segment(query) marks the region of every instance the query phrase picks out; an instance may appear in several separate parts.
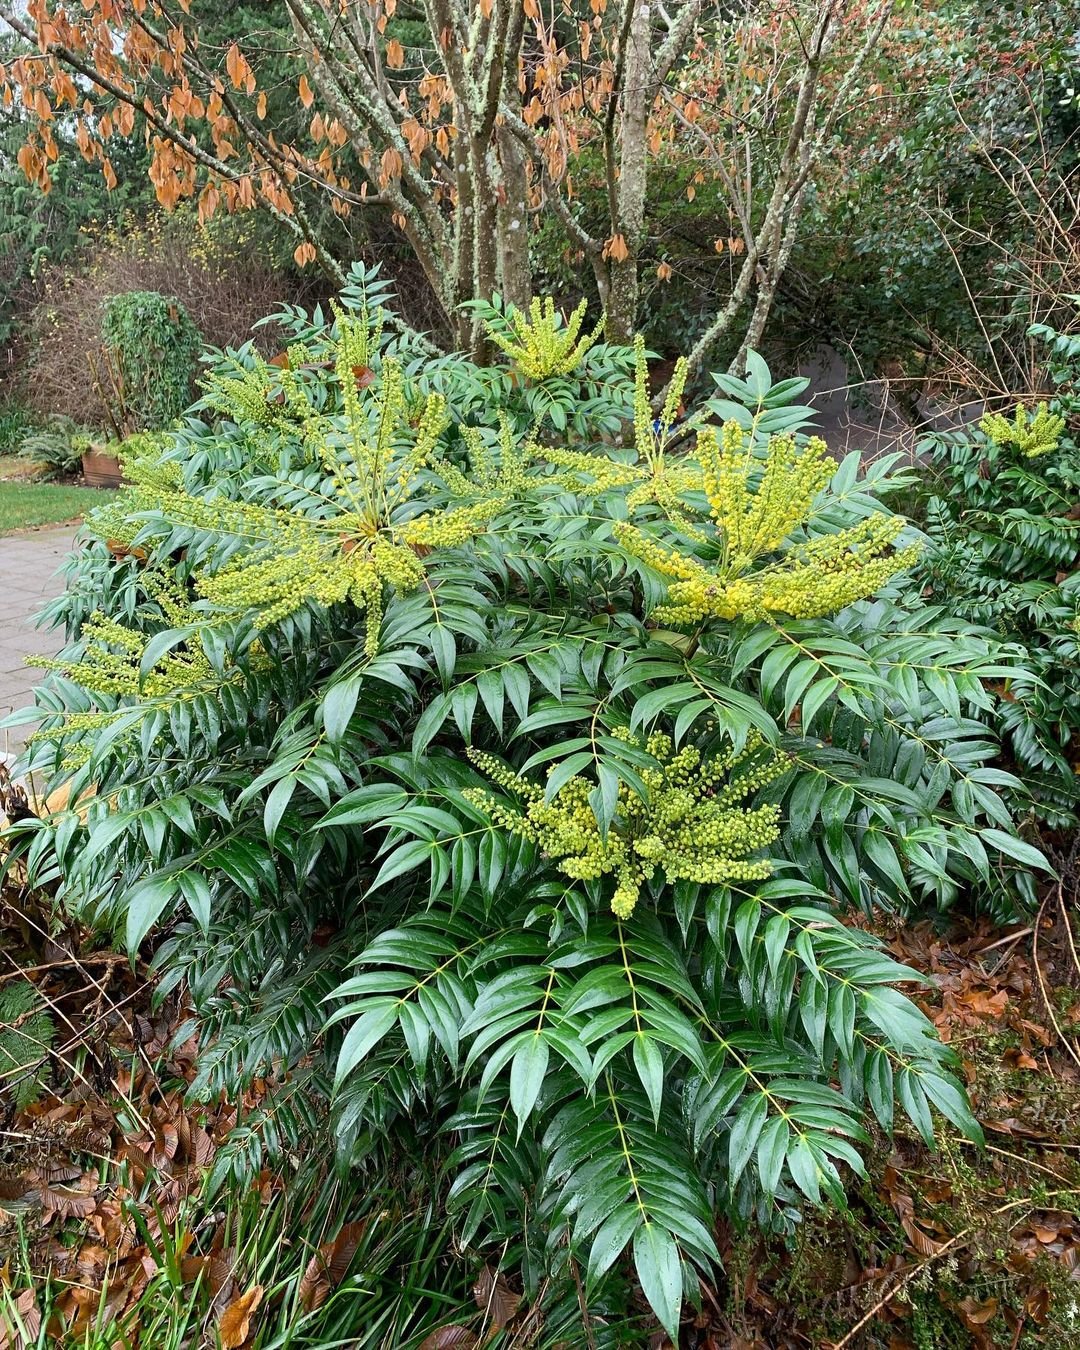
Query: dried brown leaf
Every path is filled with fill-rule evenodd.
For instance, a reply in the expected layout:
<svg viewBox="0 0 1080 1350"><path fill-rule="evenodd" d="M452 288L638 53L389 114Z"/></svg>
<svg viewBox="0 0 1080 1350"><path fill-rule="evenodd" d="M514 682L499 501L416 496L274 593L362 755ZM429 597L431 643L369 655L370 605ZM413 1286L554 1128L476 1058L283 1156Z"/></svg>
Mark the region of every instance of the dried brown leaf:
<svg viewBox="0 0 1080 1350"><path fill-rule="evenodd" d="M515 1316L521 1301L521 1296L512 1289L503 1274L497 1271L489 1264L485 1264L473 1288L474 1297L478 1307L489 1319L494 1330L500 1330Z"/></svg>
<svg viewBox="0 0 1080 1350"><path fill-rule="evenodd" d="M998 1300L994 1296L982 1301L977 1300L969 1296L958 1302L957 1307L966 1323L972 1326L980 1326L990 1321L996 1314L998 1310Z"/></svg>
<svg viewBox="0 0 1080 1350"><path fill-rule="evenodd" d="M422 1343L419 1350L478 1350L481 1344L479 1338L468 1328L457 1324L440 1328L428 1335Z"/></svg>
<svg viewBox="0 0 1080 1350"><path fill-rule="evenodd" d="M43 1209L46 1213L55 1214L60 1218L78 1217L83 1218L93 1213L97 1206L97 1200L94 1194L81 1191L66 1187L51 1187L43 1184L38 1191Z"/></svg>
<svg viewBox="0 0 1080 1350"><path fill-rule="evenodd" d="M361 1221L344 1225L336 1237L320 1246L306 1268L299 1287L299 1295L302 1306L309 1311L321 1305L331 1290L339 1284L346 1275L367 1225Z"/></svg>
<svg viewBox="0 0 1080 1350"><path fill-rule="evenodd" d="M0 1200L18 1201L37 1188L37 1183L33 1179L20 1176L13 1177L0 1177Z"/></svg>
<svg viewBox="0 0 1080 1350"><path fill-rule="evenodd" d="M224 1311L219 1321L218 1330L222 1350L238 1350L247 1340L250 1334L251 1320L263 1297L263 1286L255 1285L243 1294L232 1300Z"/></svg>
<svg viewBox="0 0 1080 1350"><path fill-rule="evenodd" d="M928 1235L910 1218L901 1218L901 1225L912 1246L919 1255L926 1257L936 1255L944 1244L933 1239Z"/></svg>
<svg viewBox="0 0 1080 1350"><path fill-rule="evenodd" d="M1024 1302L1024 1310L1039 1326L1045 1325L1048 1317L1051 1299L1049 1289L1045 1287L1040 1287L1028 1295Z"/></svg>

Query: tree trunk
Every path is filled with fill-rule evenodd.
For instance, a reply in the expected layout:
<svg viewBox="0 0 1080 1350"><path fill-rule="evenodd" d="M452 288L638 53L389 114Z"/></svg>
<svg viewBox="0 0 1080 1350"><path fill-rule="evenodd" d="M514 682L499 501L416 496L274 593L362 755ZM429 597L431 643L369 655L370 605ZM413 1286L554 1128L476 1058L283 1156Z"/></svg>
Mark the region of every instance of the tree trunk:
<svg viewBox="0 0 1080 1350"><path fill-rule="evenodd" d="M498 229L500 286L503 298L520 309L526 309L531 299L532 281L529 250L528 207L528 184L524 154L516 138L506 125L498 128L498 151L501 174Z"/></svg>
<svg viewBox="0 0 1080 1350"><path fill-rule="evenodd" d="M647 125L650 96L650 7L646 0L634 0L635 5L627 30L620 104L619 139L619 174L615 190L616 208L613 230L616 246L610 256L606 319L606 336L610 342L630 343L636 327L638 299L638 256L643 238L647 181Z"/></svg>

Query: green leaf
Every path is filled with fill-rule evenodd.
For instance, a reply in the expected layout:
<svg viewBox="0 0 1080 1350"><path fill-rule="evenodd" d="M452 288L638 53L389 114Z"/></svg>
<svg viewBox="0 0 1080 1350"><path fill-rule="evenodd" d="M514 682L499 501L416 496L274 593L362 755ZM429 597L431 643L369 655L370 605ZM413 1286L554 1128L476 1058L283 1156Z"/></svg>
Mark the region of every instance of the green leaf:
<svg viewBox="0 0 1080 1350"><path fill-rule="evenodd" d="M550 1054L549 1045L540 1032L528 1033L513 1058L510 1077L510 1102L518 1123L518 1137L537 1100L547 1072Z"/></svg>
<svg viewBox="0 0 1080 1350"><path fill-rule="evenodd" d="M828 989L823 979L815 979L810 973L804 973L801 978L799 1001L800 1018L811 1043L819 1056L822 1054L825 1039L828 998Z"/></svg>
<svg viewBox="0 0 1080 1350"><path fill-rule="evenodd" d="M979 1145L985 1142L983 1130L973 1114L967 1097L958 1084L950 1078L924 1070L920 1076L920 1081L927 1096L946 1118L968 1138Z"/></svg>
<svg viewBox="0 0 1080 1350"><path fill-rule="evenodd" d="M892 1067L887 1050L881 1049L868 1056L865 1069L865 1083L868 1097L876 1117L883 1128L891 1134L894 1120L894 1087Z"/></svg>
<svg viewBox="0 0 1080 1350"><path fill-rule="evenodd" d="M587 1264L587 1283L592 1287L620 1256L642 1221L640 1209L632 1204L619 1207L606 1219L597 1232L592 1243Z"/></svg>
<svg viewBox="0 0 1080 1350"><path fill-rule="evenodd" d="M592 765L594 758L592 752L584 751L569 756L554 766L548 777L545 789L545 801L550 803L561 788L573 777L579 774L584 769Z"/></svg>
<svg viewBox="0 0 1080 1350"><path fill-rule="evenodd" d="M790 1137L790 1126L783 1116L778 1115L769 1119L762 1128L757 1147L757 1165L760 1182L763 1190L770 1197L775 1196L786 1156Z"/></svg>
<svg viewBox="0 0 1080 1350"><path fill-rule="evenodd" d="M635 1267L641 1288L653 1311L674 1344L678 1344L683 1287L681 1263L678 1247L671 1233L654 1221L646 1220L635 1234L633 1250Z"/></svg>
<svg viewBox="0 0 1080 1350"><path fill-rule="evenodd" d="M274 842L279 824L297 786L297 779L292 777L284 777L277 782L268 796L263 812L264 829L267 839L271 844Z"/></svg>
<svg viewBox="0 0 1080 1350"><path fill-rule="evenodd" d="M758 927L762 913L762 905L756 897L751 897L740 905L735 915L734 926L736 939L744 960L750 960L753 939Z"/></svg>
<svg viewBox="0 0 1080 1350"><path fill-rule="evenodd" d="M900 1101L908 1116L929 1148L935 1148L933 1124L926 1096L919 1078L913 1071L905 1067L896 1078L896 1085Z"/></svg>
<svg viewBox="0 0 1080 1350"><path fill-rule="evenodd" d="M618 800L619 780L616 771L609 765L601 763L597 767L598 786L591 791L589 797L590 806L596 819L602 839L606 841L609 829L615 815Z"/></svg>
<svg viewBox="0 0 1080 1350"><path fill-rule="evenodd" d="M410 799L408 793L394 784L377 783L359 787L338 801L324 817L314 823L313 828L324 828L332 826L347 826L370 823L374 821L388 819L407 805Z"/></svg>
<svg viewBox="0 0 1080 1350"><path fill-rule="evenodd" d="M729 1185L733 1190L754 1151L768 1112L768 1100L762 1092L755 1092L741 1107L732 1125L729 1140Z"/></svg>
<svg viewBox="0 0 1080 1350"><path fill-rule="evenodd" d="M1040 871L1053 873L1053 869L1041 851L1013 835L995 828L986 828L979 833L985 843L1017 861Z"/></svg>
<svg viewBox="0 0 1080 1350"><path fill-rule="evenodd" d="M426 863L430 863L431 853L438 846L426 840L410 840L397 847L387 856L375 878L367 889L369 894L397 877Z"/></svg>
<svg viewBox="0 0 1080 1350"><path fill-rule="evenodd" d="M821 805L829 785L825 774L816 770L808 770L798 776L788 798L788 827L795 838L801 838L809 834L818 817Z"/></svg>
<svg viewBox="0 0 1080 1350"><path fill-rule="evenodd" d="M127 909L125 938L128 951L133 956L145 937L176 893L179 884L176 876L150 877L137 884L125 897Z"/></svg>
<svg viewBox="0 0 1080 1350"><path fill-rule="evenodd" d="M369 1009L352 1026L346 1036L339 1054L335 1077L335 1090L348 1075L386 1035L398 1020L399 1000L392 998L368 1000Z"/></svg>
<svg viewBox="0 0 1080 1350"><path fill-rule="evenodd" d="M438 695L432 699L418 720L413 734L412 745L412 753L417 757L421 756L441 729L450 714L452 704L453 690Z"/></svg>
<svg viewBox="0 0 1080 1350"><path fill-rule="evenodd" d="M806 1137L800 1135L789 1149L787 1156L788 1169L796 1184L813 1204L820 1204L821 1198L818 1162Z"/></svg>
<svg viewBox="0 0 1080 1350"><path fill-rule="evenodd" d="M346 679L340 680L331 685L324 696L322 704L323 725L327 738L331 743L339 741L347 729L353 714L362 684L362 675L356 674Z"/></svg>
<svg viewBox="0 0 1080 1350"><path fill-rule="evenodd" d="M457 648L453 633L446 626L439 625L431 628L428 636L440 676L445 687L453 676L457 658Z"/></svg>
<svg viewBox="0 0 1080 1350"><path fill-rule="evenodd" d="M829 991L828 1008L828 1025L841 1052L849 1061L853 1056L856 1007L855 993L849 984L834 984Z"/></svg>
<svg viewBox="0 0 1080 1350"><path fill-rule="evenodd" d="M652 1109L654 1124L658 1128L663 1095L664 1075L664 1066L662 1053L656 1044L646 1033L640 1032L635 1034L633 1045L633 1059L636 1071L648 1098Z"/></svg>
<svg viewBox="0 0 1080 1350"><path fill-rule="evenodd" d="M180 873L178 877L181 892L194 918L204 932L208 929L211 915L211 892L207 880L202 874L187 870Z"/></svg>

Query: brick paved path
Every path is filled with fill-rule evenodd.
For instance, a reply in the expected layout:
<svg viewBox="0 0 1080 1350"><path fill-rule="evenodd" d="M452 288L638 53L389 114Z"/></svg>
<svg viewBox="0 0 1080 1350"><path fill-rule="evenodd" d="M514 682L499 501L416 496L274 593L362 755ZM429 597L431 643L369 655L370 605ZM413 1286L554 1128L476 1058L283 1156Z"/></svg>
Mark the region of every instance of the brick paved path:
<svg viewBox="0 0 1080 1350"><path fill-rule="evenodd" d="M65 526L0 537L0 718L31 703L31 688L42 679L42 673L26 665L24 659L27 654L54 654L63 643L60 631L34 631L31 620L44 604L63 590L63 579L56 574L72 545L76 530L74 526ZM0 754L20 750L32 727L21 726L0 731Z"/></svg>

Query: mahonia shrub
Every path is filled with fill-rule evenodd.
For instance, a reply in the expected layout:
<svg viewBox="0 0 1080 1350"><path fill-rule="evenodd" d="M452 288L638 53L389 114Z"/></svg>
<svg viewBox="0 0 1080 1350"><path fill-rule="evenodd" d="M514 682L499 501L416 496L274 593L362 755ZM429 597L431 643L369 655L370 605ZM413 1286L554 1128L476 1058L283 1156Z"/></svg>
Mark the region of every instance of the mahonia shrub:
<svg viewBox="0 0 1080 1350"><path fill-rule="evenodd" d="M1075 390L1080 360L1080 339L1038 325L1031 334L1048 353L1048 374L1057 391L1051 400L987 415L969 429L930 436L921 447L929 467L924 513L928 543L916 573L930 595L976 626L1012 643L1029 678L995 683L994 727L1022 771L1037 816L1055 827L1074 825L1080 794L1076 769L1080 731L1080 453L1075 432L1080 411Z"/></svg>
<svg viewBox="0 0 1080 1350"><path fill-rule="evenodd" d="M70 639L38 694L29 761L68 805L12 837L13 850L81 921L121 932L132 952L156 929L159 995L183 986L203 1045L194 1096L263 1076L277 1140L315 1125L326 1093L342 1159L360 1163L400 1133L450 1144L446 1198L464 1244L499 1247L534 1296L580 1274L584 1309L627 1308L630 1269L673 1339L682 1301L716 1260L715 1217L784 1230L807 1205L840 1202L872 1122L888 1132L900 1113L931 1143L936 1113L978 1140L953 1057L901 985L919 979L843 912L941 907L981 892L1014 893L1040 855L1017 838L1000 793L1020 786L995 765L987 681L1016 676L991 639L922 600L906 579L919 540L879 502L893 465L831 460L795 401L805 382L774 382L761 358L684 416L684 364L658 412L649 406L644 352L587 341L549 307L491 323L508 358L481 370L459 356L432 361L391 318L387 284L359 271L333 314L278 314L291 339L286 367L266 365L250 347L215 355L198 401L163 450L128 466L135 485L92 517L52 616Z"/></svg>

